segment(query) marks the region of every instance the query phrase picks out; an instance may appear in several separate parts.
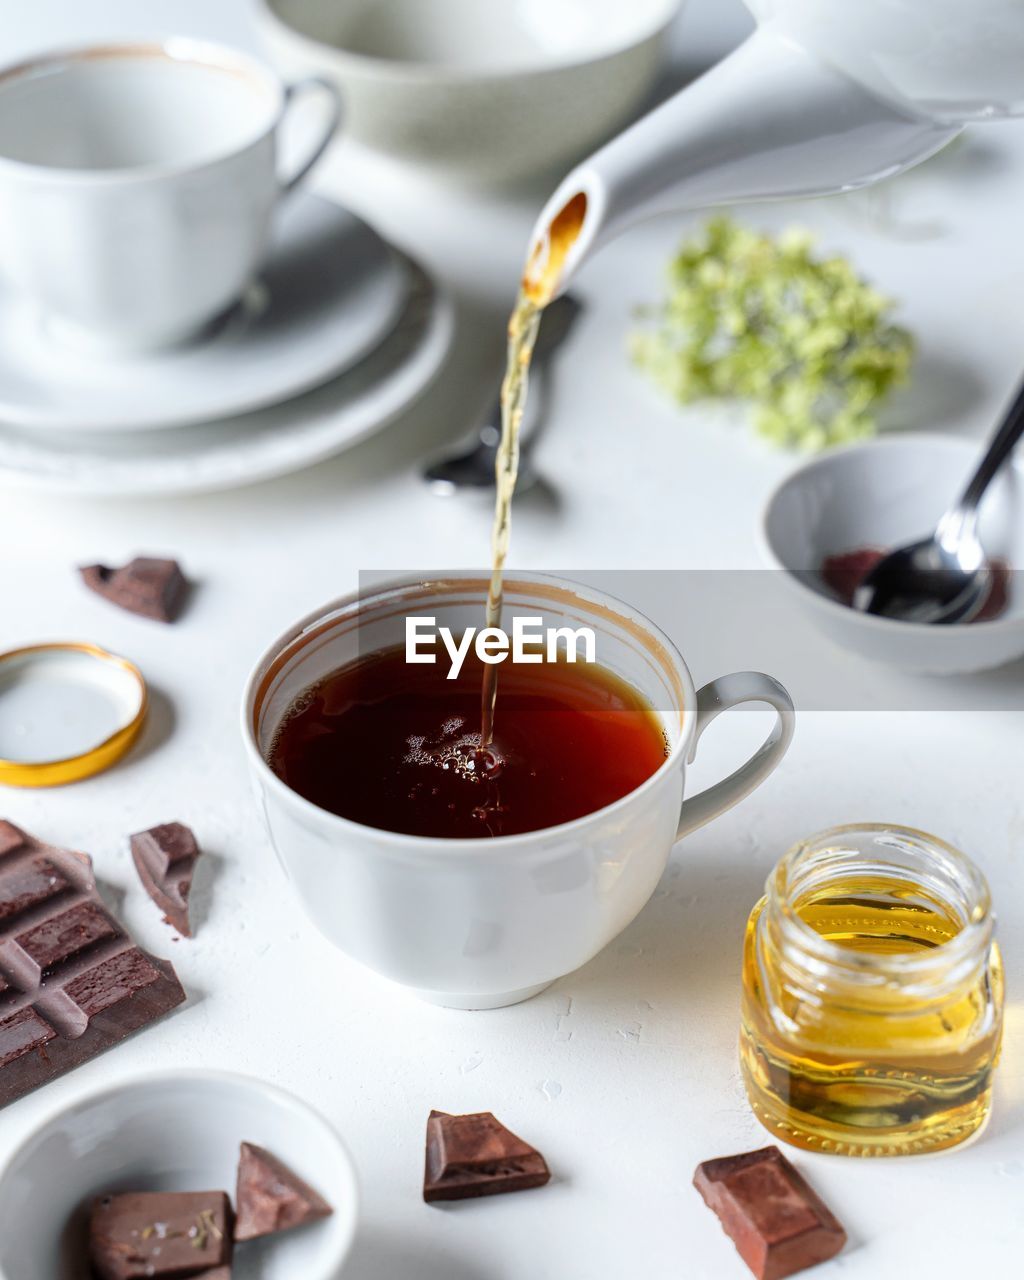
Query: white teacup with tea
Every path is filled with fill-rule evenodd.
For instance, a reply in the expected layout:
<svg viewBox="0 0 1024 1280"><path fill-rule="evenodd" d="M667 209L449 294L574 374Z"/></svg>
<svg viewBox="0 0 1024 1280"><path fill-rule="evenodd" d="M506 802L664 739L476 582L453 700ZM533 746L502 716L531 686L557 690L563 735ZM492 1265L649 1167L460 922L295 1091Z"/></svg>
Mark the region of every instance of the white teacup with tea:
<svg viewBox="0 0 1024 1280"><path fill-rule="evenodd" d="M506 616L528 615L540 627L589 629L595 635L597 668L589 674L563 662L500 668L493 753L504 771L470 779L458 765L461 735L476 766L481 689L479 668L450 682L442 666L408 665L399 648L407 619L425 616L459 636L481 623L490 582L485 575L391 582L338 602L294 624L265 652L250 677L243 704L243 732L258 801L278 856L314 925L361 964L433 1003L464 1009L496 1008L525 1000L590 960L634 919L654 892L676 840L728 810L766 780L788 749L794 726L793 704L783 686L765 674L742 671L713 680L698 691L676 647L650 620L612 597L561 579L516 572L503 584ZM762 745L734 774L684 799L686 772L706 726L722 712L755 701L775 711L775 725ZM656 733L659 749L641 763L642 735ZM441 725L437 751L428 735Z"/></svg>
<svg viewBox="0 0 1024 1280"><path fill-rule="evenodd" d="M317 162L335 131L341 111L335 89L317 79L286 85L260 63L240 53L204 42L175 38L162 43L111 44L43 55L0 72L0 280L37 308L52 336L87 347L120 352L168 347L194 337L238 301L253 278L266 251L273 207ZM312 90L325 95L331 109L304 159L290 175L279 172L279 131L295 97Z"/></svg>

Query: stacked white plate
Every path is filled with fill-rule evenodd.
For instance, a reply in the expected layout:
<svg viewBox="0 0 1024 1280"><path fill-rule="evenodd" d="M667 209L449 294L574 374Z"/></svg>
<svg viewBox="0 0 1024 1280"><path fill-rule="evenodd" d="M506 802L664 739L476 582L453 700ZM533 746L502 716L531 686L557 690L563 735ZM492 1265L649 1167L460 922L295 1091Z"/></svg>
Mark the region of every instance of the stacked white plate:
<svg viewBox="0 0 1024 1280"><path fill-rule="evenodd" d="M452 305L417 266L391 249L365 222L323 197L299 193L281 211L264 271L239 306L196 343L160 354L106 358L68 348L48 335L43 319L9 294L0 292L0 487L102 495L181 494L239 486L301 469L334 454L387 424L421 394L442 365L452 338Z"/></svg>

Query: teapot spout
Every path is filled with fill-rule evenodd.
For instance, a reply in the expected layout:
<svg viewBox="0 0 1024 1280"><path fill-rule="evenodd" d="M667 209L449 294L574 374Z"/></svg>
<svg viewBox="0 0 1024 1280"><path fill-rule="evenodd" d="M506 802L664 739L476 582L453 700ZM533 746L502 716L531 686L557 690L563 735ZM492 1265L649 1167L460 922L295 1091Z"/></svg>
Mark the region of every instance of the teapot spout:
<svg viewBox="0 0 1024 1280"><path fill-rule="evenodd" d="M528 274L544 275L551 228L568 207L583 211L573 243L560 255L538 291L553 297L564 290L589 255L635 223L660 214L756 200L810 197L855 189L900 172L935 153L959 132L959 126L939 123L904 106L886 101L785 35L769 21L720 64L600 149L565 178L541 213L531 241Z"/></svg>

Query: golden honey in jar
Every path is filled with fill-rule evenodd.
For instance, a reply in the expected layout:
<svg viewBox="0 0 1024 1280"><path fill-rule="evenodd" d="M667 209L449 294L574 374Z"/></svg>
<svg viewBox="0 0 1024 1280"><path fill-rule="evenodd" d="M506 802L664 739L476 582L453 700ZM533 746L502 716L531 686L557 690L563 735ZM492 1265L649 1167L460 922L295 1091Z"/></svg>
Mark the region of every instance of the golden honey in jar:
<svg viewBox="0 0 1024 1280"><path fill-rule="evenodd" d="M748 923L744 945L741 1064L748 1097L760 1121L780 1139L811 1150L863 1156L896 1155L938 1150L956 1145L976 1131L987 1119L1002 1027L1002 975L988 887L982 874L963 854L937 838L907 828L873 825L835 828L796 845L776 866Z"/></svg>

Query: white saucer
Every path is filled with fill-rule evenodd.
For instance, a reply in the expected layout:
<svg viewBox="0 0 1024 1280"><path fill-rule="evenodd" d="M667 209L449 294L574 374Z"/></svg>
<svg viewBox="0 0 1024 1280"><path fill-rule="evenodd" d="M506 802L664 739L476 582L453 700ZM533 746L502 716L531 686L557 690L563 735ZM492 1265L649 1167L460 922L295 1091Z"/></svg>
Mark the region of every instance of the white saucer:
<svg viewBox="0 0 1024 1280"><path fill-rule="evenodd" d="M299 193L281 207L266 267L239 306L197 342L158 354L106 357L68 347L50 336L41 317L8 294L0 293L0 419L8 424L51 430L130 431L177 426L231 416L280 402L319 385L351 367L380 344L398 320L408 296L409 278L405 263L364 221L325 198Z"/></svg>
<svg viewBox="0 0 1024 1280"><path fill-rule="evenodd" d="M126 496L187 494L241 486L300 470L336 453L386 425L421 394L440 369L452 343L454 311L450 298L436 288L414 264L403 262L410 288L405 309L383 344L356 367L326 385L291 401L240 417L163 432L94 434L45 432L0 426L0 487L80 495Z"/></svg>

